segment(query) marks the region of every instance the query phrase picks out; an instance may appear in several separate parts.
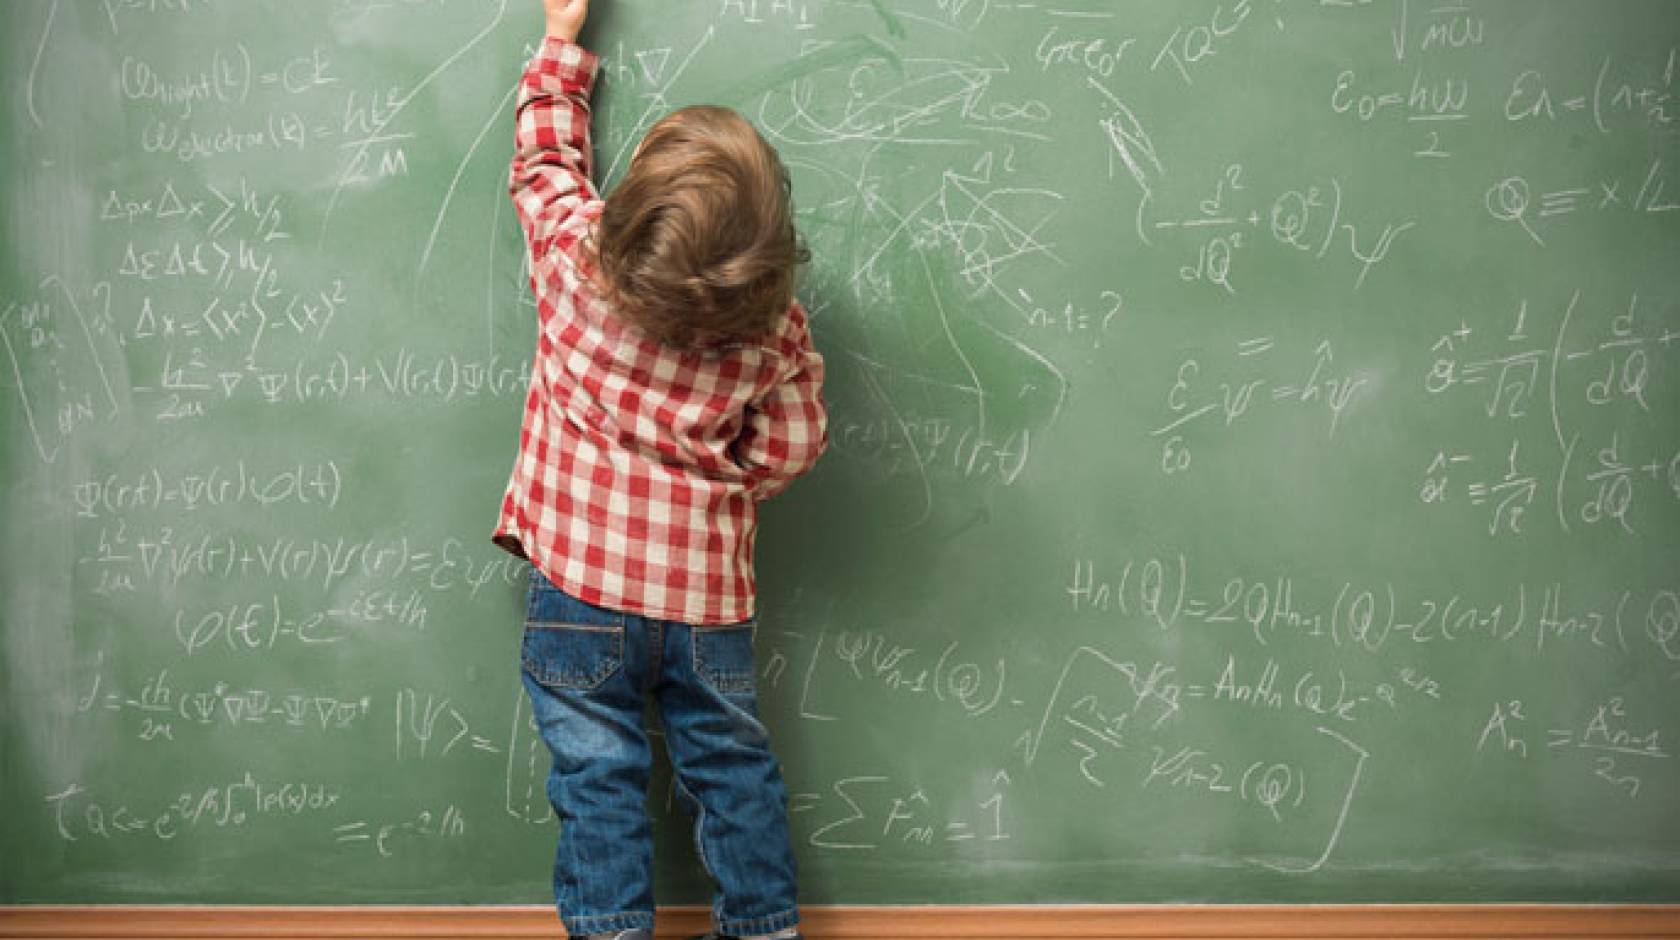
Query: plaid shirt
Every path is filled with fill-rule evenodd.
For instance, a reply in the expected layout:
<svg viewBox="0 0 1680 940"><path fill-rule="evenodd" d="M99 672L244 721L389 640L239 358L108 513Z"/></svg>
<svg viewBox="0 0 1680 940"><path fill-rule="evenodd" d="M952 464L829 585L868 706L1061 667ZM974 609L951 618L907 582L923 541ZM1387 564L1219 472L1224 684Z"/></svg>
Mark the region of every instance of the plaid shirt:
<svg viewBox="0 0 1680 940"><path fill-rule="evenodd" d="M580 248L603 205L590 180L589 99L599 59L575 43L548 38L529 63L519 87L510 191L525 233L540 328L516 459L492 539L510 552L527 558L558 587L591 604L667 620L713 625L739 622L753 617L755 594L753 553L758 501L778 492L811 467L826 446L826 411L821 395L823 360L812 346L806 314L796 301L772 332L758 340L709 350L675 351L613 317L589 284L589 260Z"/></svg>

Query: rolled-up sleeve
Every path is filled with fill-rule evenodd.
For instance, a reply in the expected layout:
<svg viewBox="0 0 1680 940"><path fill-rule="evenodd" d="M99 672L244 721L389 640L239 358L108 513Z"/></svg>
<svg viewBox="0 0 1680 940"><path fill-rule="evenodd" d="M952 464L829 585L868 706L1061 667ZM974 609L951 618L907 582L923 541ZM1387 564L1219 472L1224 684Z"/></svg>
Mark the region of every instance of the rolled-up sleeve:
<svg viewBox="0 0 1680 940"><path fill-rule="evenodd" d="M786 489L794 480L811 469L827 447L827 410L822 394L825 362L812 343L807 316L802 306L796 302L791 308L776 341L782 365L779 378L760 399L749 405L741 432L731 450L736 462L747 472L755 499L766 499Z"/></svg>

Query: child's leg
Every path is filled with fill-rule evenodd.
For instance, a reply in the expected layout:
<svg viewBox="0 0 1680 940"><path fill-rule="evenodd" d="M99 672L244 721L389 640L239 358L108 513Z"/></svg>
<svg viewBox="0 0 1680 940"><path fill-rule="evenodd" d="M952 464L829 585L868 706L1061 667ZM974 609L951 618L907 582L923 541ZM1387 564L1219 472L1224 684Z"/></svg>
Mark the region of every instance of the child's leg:
<svg viewBox="0 0 1680 940"><path fill-rule="evenodd" d="M648 623L642 618L594 607L567 595L534 572L521 651L521 675L540 734L554 757L546 793L561 822L553 872L557 908L569 935L578 936L654 927L651 827L645 809L652 754L642 723Z"/></svg>
<svg viewBox="0 0 1680 940"><path fill-rule="evenodd" d="M667 634L656 693L668 747L680 789L695 816L696 841L702 860L718 887L713 912L718 932L729 935L765 935L797 924L796 875L787 821L787 794L778 762L770 750L767 732L757 713L752 626L698 627L666 622Z"/></svg>

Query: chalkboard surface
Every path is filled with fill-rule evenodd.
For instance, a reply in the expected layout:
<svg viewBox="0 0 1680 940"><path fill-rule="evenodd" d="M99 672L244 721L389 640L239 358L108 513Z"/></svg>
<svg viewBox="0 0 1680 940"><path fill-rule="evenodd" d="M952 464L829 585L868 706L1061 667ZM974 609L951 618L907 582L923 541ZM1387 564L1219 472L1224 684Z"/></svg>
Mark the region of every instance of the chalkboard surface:
<svg viewBox="0 0 1680 940"><path fill-rule="evenodd" d="M829 372L832 448L817 471L767 507L759 549L761 688L788 779L806 903L1680 900L1680 107L1680 4L1386 0L1013 3L1000 0L598 0L586 40L605 56L594 118L600 177L609 186L650 121L685 102L727 102L757 121L793 170L801 227L816 257L801 286ZM556 824L542 788L548 764L516 675L525 567L487 542L511 459L536 330L505 184L514 83L541 30L536 0L30 0L7 9L0 273L0 741L0 902L545 903ZM663 902L698 902L706 892L664 769L654 786Z"/></svg>

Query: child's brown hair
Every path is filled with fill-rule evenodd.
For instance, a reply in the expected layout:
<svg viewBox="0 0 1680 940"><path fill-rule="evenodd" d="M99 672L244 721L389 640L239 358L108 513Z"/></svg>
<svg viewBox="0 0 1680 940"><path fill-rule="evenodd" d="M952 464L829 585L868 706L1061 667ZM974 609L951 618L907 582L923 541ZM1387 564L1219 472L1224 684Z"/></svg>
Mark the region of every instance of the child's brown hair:
<svg viewBox="0 0 1680 940"><path fill-rule="evenodd" d="M747 339L769 332L792 302L796 267L809 257L794 228L790 179L777 154L745 118L725 107L691 106L671 113L649 129L623 179L607 198L594 240L604 294L616 314L667 345L682 348Z"/></svg>

